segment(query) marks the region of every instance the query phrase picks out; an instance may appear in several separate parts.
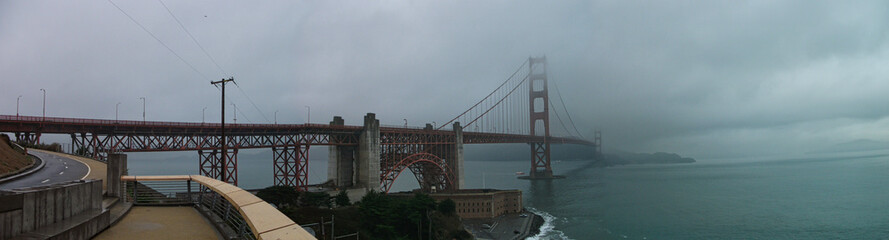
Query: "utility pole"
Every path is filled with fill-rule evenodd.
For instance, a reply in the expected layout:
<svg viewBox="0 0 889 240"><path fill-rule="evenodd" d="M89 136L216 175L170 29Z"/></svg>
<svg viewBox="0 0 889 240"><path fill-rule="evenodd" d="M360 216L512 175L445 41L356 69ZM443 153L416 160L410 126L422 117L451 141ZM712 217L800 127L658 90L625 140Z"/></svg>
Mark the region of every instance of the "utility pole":
<svg viewBox="0 0 889 240"><path fill-rule="evenodd" d="M222 155L221 162L223 166L221 173L221 180L226 183L226 170L228 165L226 160L227 152L227 145L225 135L225 125L224 116L225 112L224 108L225 104L225 83L234 81L232 77L228 79L223 79L219 81L211 81L211 85L220 84L222 88L221 103L221 134L220 143L222 151Z"/></svg>

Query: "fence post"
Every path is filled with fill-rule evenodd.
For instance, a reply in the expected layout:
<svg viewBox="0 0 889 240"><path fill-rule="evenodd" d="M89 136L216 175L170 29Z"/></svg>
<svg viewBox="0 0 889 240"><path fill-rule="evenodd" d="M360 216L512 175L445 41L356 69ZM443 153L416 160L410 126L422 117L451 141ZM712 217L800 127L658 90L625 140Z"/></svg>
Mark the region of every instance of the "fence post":
<svg viewBox="0 0 889 240"><path fill-rule="evenodd" d="M132 181L133 185L133 204L135 205L137 201L137 191L138 185L136 180Z"/></svg>
<svg viewBox="0 0 889 240"><path fill-rule="evenodd" d="M189 179L190 180L186 180L187 188L187 198L189 202L191 202L193 201L192 197L191 184L191 180Z"/></svg>

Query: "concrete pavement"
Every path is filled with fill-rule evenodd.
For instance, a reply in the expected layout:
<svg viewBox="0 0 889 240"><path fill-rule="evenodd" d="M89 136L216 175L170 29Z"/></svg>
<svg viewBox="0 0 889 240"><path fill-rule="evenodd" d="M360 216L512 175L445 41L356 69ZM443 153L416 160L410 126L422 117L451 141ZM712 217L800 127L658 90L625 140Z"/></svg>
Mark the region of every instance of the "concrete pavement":
<svg viewBox="0 0 889 240"><path fill-rule="evenodd" d="M222 236L216 232L215 228L196 210L192 207L133 207L127 215L125 215L121 221L107 229L92 239L98 240L111 239L222 239Z"/></svg>
<svg viewBox="0 0 889 240"><path fill-rule="evenodd" d="M56 183L82 179L90 172L90 168L82 162L69 158L53 154L43 151L37 151L30 148L28 152L43 160L45 164L43 168L29 175L1 184L0 189L11 189L47 185Z"/></svg>

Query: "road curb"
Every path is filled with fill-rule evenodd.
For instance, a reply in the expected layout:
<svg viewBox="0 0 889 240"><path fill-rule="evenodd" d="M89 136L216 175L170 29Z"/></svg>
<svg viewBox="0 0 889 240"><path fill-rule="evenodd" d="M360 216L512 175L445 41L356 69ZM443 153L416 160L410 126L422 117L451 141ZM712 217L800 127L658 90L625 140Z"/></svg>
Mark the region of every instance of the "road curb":
<svg viewBox="0 0 889 240"><path fill-rule="evenodd" d="M19 173L0 179L0 183L3 183L11 181L31 174L42 169L45 165L45 161L35 155L29 153L28 155L33 156L39 163L36 164L29 169Z"/></svg>

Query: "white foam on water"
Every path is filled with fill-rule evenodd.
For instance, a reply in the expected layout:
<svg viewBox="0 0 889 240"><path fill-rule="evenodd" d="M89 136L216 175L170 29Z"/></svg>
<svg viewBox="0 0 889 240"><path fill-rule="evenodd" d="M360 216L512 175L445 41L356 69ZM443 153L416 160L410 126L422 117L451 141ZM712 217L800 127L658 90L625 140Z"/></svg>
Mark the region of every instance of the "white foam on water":
<svg viewBox="0 0 889 240"><path fill-rule="evenodd" d="M555 228L554 221L560 219L546 212L533 208L529 208L527 209L531 212L540 216L544 219L544 223L540 226L540 232L536 235L525 239L532 240L541 240L548 239L546 240L557 239L567 240L572 239L567 236L562 231L554 229Z"/></svg>

